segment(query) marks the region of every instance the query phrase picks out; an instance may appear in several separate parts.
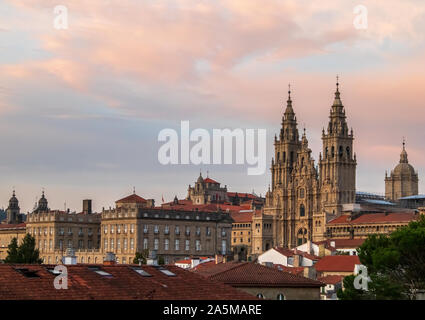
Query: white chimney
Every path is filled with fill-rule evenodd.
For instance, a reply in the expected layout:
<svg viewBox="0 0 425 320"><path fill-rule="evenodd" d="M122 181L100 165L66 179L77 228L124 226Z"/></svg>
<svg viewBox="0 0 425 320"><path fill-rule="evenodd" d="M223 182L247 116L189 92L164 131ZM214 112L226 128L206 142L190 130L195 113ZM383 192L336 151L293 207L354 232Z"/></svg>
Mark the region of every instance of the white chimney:
<svg viewBox="0 0 425 320"><path fill-rule="evenodd" d="M77 263L77 258L73 249L71 248L67 248L66 252L66 256L64 257L63 258L63 263L66 265L76 265Z"/></svg>
<svg viewBox="0 0 425 320"><path fill-rule="evenodd" d="M191 265L190 267L191 269L197 266L198 264L199 266L200 260L199 258L192 258L191 261Z"/></svg>

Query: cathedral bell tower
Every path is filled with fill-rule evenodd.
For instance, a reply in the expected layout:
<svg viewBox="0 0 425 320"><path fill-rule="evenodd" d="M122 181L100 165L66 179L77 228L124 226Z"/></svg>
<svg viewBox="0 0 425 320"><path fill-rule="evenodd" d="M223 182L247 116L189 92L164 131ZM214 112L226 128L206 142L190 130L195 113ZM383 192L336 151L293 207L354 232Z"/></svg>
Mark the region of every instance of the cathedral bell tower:
<svg viewBox="0 0 425 320"><path fill-rule="evenodd" d="M6 211L7 216L6 223L9 224L16 224L21 222L20 219L20 211L19 204L18 200L15 195L15 190L13 190L13 194L9 201L9 205Z"/></svg>
<svg viewBox="0 0 425 320"><path fill-rule="evenodd" d="M319 161L322 207L327 214L337 215L341 214L342 204L351 203L355 202L356 157L353 151L353 129L349 133L346 117L345 110L340 98L339 85L337 76L336 90L334 101L330 111L329 121L327 131L323 129L322 133L323 149Z"/></svg>
<svg viewBox="0 0 425 320"><path fill-rule="evenodd" d="M287 186L291 180L291 176L294 166L297 161L297 153L301 146L301 143L299 139L299 133L297 127L297 120L292 105L290 86L289 85L287 105L282 118L282 124L280 132L279 139L275 136L274 147L275 145L275 156L271 166L272 176L272 188L274 189L279 185Z"/></svg>

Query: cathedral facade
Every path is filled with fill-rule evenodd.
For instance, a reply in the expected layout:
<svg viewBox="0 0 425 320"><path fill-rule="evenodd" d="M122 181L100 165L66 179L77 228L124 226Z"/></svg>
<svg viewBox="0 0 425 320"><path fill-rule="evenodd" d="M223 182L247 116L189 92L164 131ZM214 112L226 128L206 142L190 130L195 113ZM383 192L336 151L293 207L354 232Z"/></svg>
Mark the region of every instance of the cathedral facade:
<svg viewBox="0 0 425 320"><path fill-rule="evenodd" d="M339 84L337 84L334 101L330 111L329 121L326 132L323 128L322 135L323 149L319 156L318 166L316 166L309 147L305 131L300 138L297 122L289 90L286 109L283 114L281 128L279 135L274 142L275 154L271 164L271 187L266 195L266 203L263 213L253 218L253 254L258 254L275 246L292 248L309 241L320 241L326 238L325 230L326 222L340 214L343 204L355 202L356 157L353 151L353 129L349 130L346 120L345 110L340 98Z"/></svg>

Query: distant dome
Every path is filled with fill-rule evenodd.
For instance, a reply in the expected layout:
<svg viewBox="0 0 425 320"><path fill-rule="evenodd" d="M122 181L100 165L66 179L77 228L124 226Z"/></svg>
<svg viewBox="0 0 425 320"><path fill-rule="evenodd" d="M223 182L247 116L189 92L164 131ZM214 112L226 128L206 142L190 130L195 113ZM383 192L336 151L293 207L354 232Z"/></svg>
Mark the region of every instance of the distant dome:
<svg viewBox="0 0 425 320"><path fill-rule="evenodd" d="M414 167L408 163L399 163L394 169L394 174L399 175L416 175Z"/></svg>

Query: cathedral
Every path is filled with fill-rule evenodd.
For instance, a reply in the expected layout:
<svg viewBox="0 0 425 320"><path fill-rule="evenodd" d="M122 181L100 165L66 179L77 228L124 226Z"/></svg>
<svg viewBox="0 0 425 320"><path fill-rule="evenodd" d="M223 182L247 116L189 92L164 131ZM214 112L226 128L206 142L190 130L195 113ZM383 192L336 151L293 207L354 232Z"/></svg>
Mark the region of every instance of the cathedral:
<svg viewBox="0 0 425 320"><path fill-rule="evenodd" d="M289 90L286 109L283 115L279 136L274 139L275 154L271 164L271 186L266 195L266 203L263 213L253 218L253 253L260 253L274 246L292 248L309 241L320 241L326 238L325 228L327 221L341 214L343 204L354 203L356 194L356 157L353 151L353 129L349 130L346 119L345 109L340 98L339 85L337 80L334 102L331 107L327 129L322 131L322 137L323 149L319 156L318 167L312 157L305 130L300 138L297 122Z"/></svg>

